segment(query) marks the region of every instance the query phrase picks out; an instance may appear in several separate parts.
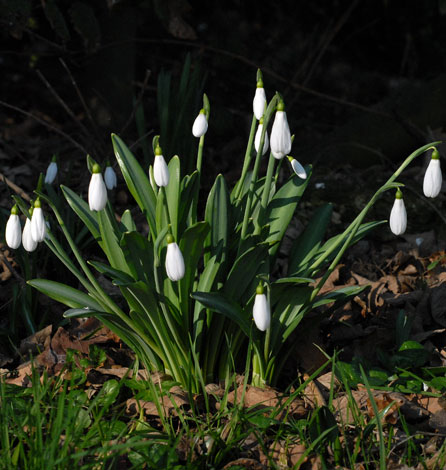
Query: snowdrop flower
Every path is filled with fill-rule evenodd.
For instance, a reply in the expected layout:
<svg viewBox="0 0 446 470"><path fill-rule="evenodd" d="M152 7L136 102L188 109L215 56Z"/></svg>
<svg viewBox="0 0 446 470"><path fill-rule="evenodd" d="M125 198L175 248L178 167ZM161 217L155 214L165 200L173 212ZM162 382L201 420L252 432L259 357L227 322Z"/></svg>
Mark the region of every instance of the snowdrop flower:
<svg viewBox="0 0 446 470"><path fill-rule="evenodd" d="M260 283L256 290L256 294L253 309L253 315L254 321L257 327L260 331L264 331L268 329L270 325L271 319L270 308L263 287Z"/></svg>
<svg viewBox="0 0 446 470"><path fill-rule="evenodd" d="M261 136L263 128L263 118L260 118L255 137L254 141L254 145L257 153L259 151ZM265 131L264 140L263 150L262 155L264 155L267 151L269 146L269 142L268 133L269 132Z"/></svg>
<svg viewBox="0 0 446 470"><path fill-rule="evenodd" d="M266 96L262 80L257 81L257 86L253 102L253 112L257 120L261 119L264 113L266 105Z"/></svg>
<svg viewBox="0 0 446 470"><path fill-rule="evenodd" d="M435 148L432 153L430 162L428 166L424 177L423 188L424 195L427 197L435 198L440 192L442 185L442 175L440 165L439 153Z"/></svg>
<svg viewBox="0 0 446 470"><path fill-rule="evenodd" d="M107 201L107 191L101 172L101 167L97 164L93 164L92 174L89 186L88 197L89 206L90 210L94 210L99 211L104 209L106 205Z"/></svg>
<svg viewBox="0 0 446 470"><path fill-rule="evenodd" d="M57 175L58 169L56 156L53 156L52 160L47 168L45 179L45 183L48 184L52 184L54 181Z"/></svg>
<svg viewBox="0 0 446 470"><path fill-rule="evenodd" d="M5 239L8 246L13 249L17 249L21 243L21 231L22 231L20 222L19 213L17 205L14 205L11 210L11 213L6 225L5 235Z"/></svg>
<svg viewBox="0 0 446 470"><path fill-rule="evenodd" d="M38 243L33 238L31 232L31 219L27 218L25 224L22 235L22 243L25 250L29 252L33 252L37 247ZM30 214L32 214L33 210L30 210Z"/></svg>
<svg viewBox="0 0 446 470"><path fill-rule="evenodd" d="M171 234L167 234L167 250L165 264L166 271L168 276L171 281L178 281L184 277L185 271L184 259L180 249L178 245Z"/></svg>
<svg viewBox="0 0 446 470"><path fill-rule="evenodd" d="M273 155L276 159L281 159L290 152L291 148L291 136L286 114L284 110L284 102L280 101L277 107L277 109L271 132L270 141L271 151Z"/></svg>
<svg viewBox="0 0 446 470"><path fill-rule="evenodd" d="M34 207L31 219L31 235L34 241L38 243L38 242L42 242L45 238L46 234L46 224L44 218L43 212L41 207L41 203L39 198L37 198L34 204Z"/></svg>
<svg viewBox="0 0 446 470"><path fill-rule="evenodd" d="M294 172L298 177L302 179L306 179L307 175L306 171L302 165L295 159L289 156L288 155L288 159Z"/></svg>
<svg viewBox="0 0 446 470"><path fill-rule="evenodd" d="M110 190L114 189L117 185L117 177L115 172L108 162L104 173L104 178L106 187Z"/></svg>
<svg viewBox="0 0 446 470"><path fill-rule="evenodd" d="M208 127L208 123L204 109L201 109L193 124L192 131L193 135L198 138L204 135L207 131Z"/></svg>
<svg viewBox="0 0 446 470"><path fill-rule="evenodd" d="M394 204L391 211L390 218L389 222L391 231L396 235L401 235L405 232L407 225L407 215L403 199L401 190L399 188L396 193L395 198Z"/></svg>
<svg viewBox="0 0 446 470"><path fill-rule="evenodd" d="M154 178L155 182L158 187L164 187L168 185L169 181L169 171L167 165L163 156L161 148L158 145L155 150L155 159L153 168Z"/></svg>

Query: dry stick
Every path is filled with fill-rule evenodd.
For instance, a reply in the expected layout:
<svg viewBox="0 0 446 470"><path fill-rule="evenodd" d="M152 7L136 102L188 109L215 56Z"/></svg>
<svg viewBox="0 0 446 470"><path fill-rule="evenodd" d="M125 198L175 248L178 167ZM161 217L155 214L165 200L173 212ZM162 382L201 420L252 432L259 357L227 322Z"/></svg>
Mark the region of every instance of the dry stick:
<svg viewBox="0 0 446 470"><path fill-rule="evenodd" d="M2 181L20 196L28 202L32 201L31 200L27 193L14 183L7 178L4 174L0 173L0 181Z"/></svg>
<svg viewBox="0 0 446 470"><path fill-rule="evenodd" d="M120 134L124 133L124 132L130 124L132 121L135 115L137 109L141 102L146 89L147 89L148 80L149 80L151 74L151 70L146 70L146 74L136 101L134 105L131 113L127 121L124 125L120 131Z"/></svg>
<svg viewBox="0 0 446 470"><path fill-rule="evenodd" d="M26 284L25 280L15 269L8 260L6 256L0 251L0 261L5 264L5 265L16 279L22 284L24 285Z"/></svg>
<svg viewBox="0 0 446 470"><path fill-rule="evenodd" d="M55 132L62 136L69 141L76 147L86 154L89 152L80 144L66 133L33 114L20 108L0 100L0 105L30 117L54 132Z"/></svg>

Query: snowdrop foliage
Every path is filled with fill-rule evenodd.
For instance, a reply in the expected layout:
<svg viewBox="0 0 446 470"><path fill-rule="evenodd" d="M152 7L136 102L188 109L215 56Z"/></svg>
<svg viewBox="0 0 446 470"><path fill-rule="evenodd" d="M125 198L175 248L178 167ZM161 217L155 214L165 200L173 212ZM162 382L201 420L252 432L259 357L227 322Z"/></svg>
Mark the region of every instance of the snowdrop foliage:
<svg viewBox="0 0 446 470"><path fill-rule="evenodd" d="M192 131L192 132L195 137L199 138L204 135L207 131L208 127L208 123L204 109L201 109L193 124Z"/></svg>
<svg viewBox="0 0 446 470"><path fill-rule="evenodd" d="M439 153L435 148L432 153L430 162L428 166L424 178L423 187L424 196L434 198L440 193L442 185L442 175L440 165L440 158Z"/></svg>
<svg viewBox="0 0 446 470"><path fill-rule="evenodd" d="M266 106L267 101L266 100L266 96L265 91L263 87L263 83L260 79L257 83L257 87L253 101L253 112L257 120L261 119L264 113Z"/></svg>
<svg viewBox="0 0 446 470"><path fill-rule="evenodd" d="M47 184L52 184L57 176L58 168L57 164L56 157L54 156L46 171L45 182Z"/></svg>
<svg viewBox="0 0 446 470"><path fill-rule="evenodd" d="M280 101L277 107L277 109L271 132L270 143L272 155L277 159L281 159L289 153L291 149L291 135L288 123L283 101Z"/></svg>
<svg viewBox="0 0 446 470"><path fill-rule="evenodd" d="M401 235L405 232L407 225L407 215L404 202L402 197L402 193L399 188L396 193L394 204L391 211L390 218L389 222L391 231L397 236Z"/></svg>
<svg viewBox="0 0 446 470"><path fill-rule="evenodd" d="M102 176L100 167L97 163L93 165L91 180L89 186L88 199L90 210L100 211L104 209L106 205L107 201L107 190Z"/></svg>
<svg viewBox="0 0 446 470"><path fill-rule="evenodd" d="M307 178L307 174L303 166L295 159L289 156L288 156L291 166L294 172L298 177L302 179L306 179Z"/></svg>
<svg viewBox="0 0 446 470"><path fill-rule="evenodd" d="M33 252L37 247L38 243L33 238L31 232L31 219L27 218L25 224L22 235L22 243L25 250L29 252Z"/></svg>
<svg viewBox="0 0 446 470"><path fill-rule="evenodd" d="M173 236L169 234L167 237L167 250L165 264L166 271L167 275L171 281L178 281L184 277L185 272L185 268L184 259L180 249L178 245L174 240Z"/></svg>
<svg viewBox="0 0 446 470"><path fill-rule="evenodd" d="M21 230L22 232L20 221L18 209L15 204L11 210L11 213L6 225L5 235L5 239L8 246L13 249L17 249L21 243Z"/></svg>
<svg viewBox="0 0 446 470"><path fill-rule="evenodd" d="M263 286L259 285L256 290L256 294L253 309L253 316L256 326L260 331L264 331L268 329L270 325L271 319L270 309L268 301L264 292Z"/></svg>
<svg viewBox="0 0 446 470"><path fill-rule="evenodd" d="M261 136L263 128L263 119L261 118L258 125L254 141L254 144L256 152L258 152L260 146ZM269 132L265 131L263 149L262 155L264 155L267 151L269 146L269 142L268 133Z"/></svg>
<svg viewBox="0 0 446 470"><path fill-rule="evenodd" d="M163 156L161 148L158 145L155 150L155 158L153 170L154 178L155 182L158 187L164 187L168 185L169 181L169 171L167 165Z"/></svg>
<svg viewBox="0 0 446 470"><path fill-rule="evenodd" d="M35 242L41 242L45 239L47 226L46 225L41 206L41 203L39 197L35 202L33 211L31 219L31 233L32 237Z"/></svg>
<svg viewBox="0 0 446 470"><path fill-rule="evenodd" d="M112 167L108 165L105 170L104 177L106 187L110 190L114 189L117 185L117 177L115 172Z"/></svg>

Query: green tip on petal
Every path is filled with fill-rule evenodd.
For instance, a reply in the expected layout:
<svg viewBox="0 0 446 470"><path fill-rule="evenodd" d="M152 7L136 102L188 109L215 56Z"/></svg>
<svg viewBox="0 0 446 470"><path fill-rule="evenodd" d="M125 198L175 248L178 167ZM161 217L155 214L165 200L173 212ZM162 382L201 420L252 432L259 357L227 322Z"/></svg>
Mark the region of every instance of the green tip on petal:
<svg viewBox="0 0 446 470"><path fill-rule="evenodd" d="M262 295L264 292L264 288L262 284L263 283L259 283L259 284L256 289L256 294L258 295Z"/></svg>
<svg viewBox="0 0 446 470"><path fill-rule="evenodd" d="M41 208L41 203L40 198L37 198L35 202L34 203L34 207L37 208Z"/></svg>
<svg viewBox="0 0 446 470"><path fill-rule="evenodd" d="M440 156L438 151L435 147L431 155L431 159L434 160L439 160L440 158Z"/></svg>
<svg viewBox="0 0 446 470"><path fill-rule="evenodd" d="M158 144L155 149L155 156L157 156L162 155L162 150L160 146Z"/></svg>
<svg viewBox="0 0 446 470"><path fill-rule="evenodd" d="M257 88L263 88L264 86L263 82L261 79L257 81Z"/></svg>
<svg viewBox="0 0 446 470"><path fill-rule="evenodd" d="M175 240L172 234L167 234L166 239L166 240L168 244L173 243L174 243Z"/></svg>
<svg viewBox="0 0 446 470"><path fill-rule="evenodd" d="M402 199L403 197L402 191L398 188L396 192L395 197L397 199Z"/></svg>
<svg viewBox="0 0 446 470"><path fill-rule="evenodd" d="M290 163L294 160L294 158L290 156L287 156L288 159Z"/></svg>
<svg viewBox="0 0 446 470"><path fill-rule="evenodd" d="M92 168L92 173L95 174L101 173L101 168L99 164L95 163Z"/></svg>
<svg viewBox="0 0 446 470"><path fill-rule="evenodd" d="M19 210L17 205L14 205L11 209L11 214L14 215L19 215Z"/></svg>
<svg viewBox="0 0 446 470"><path fill-rule="evenodd" d="M200 114L205 114L206 112L204 108L202 108L199 113Z"/></svg>
<svg viewBox="0 0 446 470"><path fill-rule="evenodd" d="M259 125L263 125L264 120L263 115L259 120Z"/></svg>
<svg viewBox="0 0 446 470"><path fill-rule="evenodd" d="M54 154L51 160L51 162L57 162L57 156L55 155Z"/></svg>
<svg viewBox="0 0 446 470"><path fill-rule="evenodd" d="M280 100L277 106L277 111L284 111L285 109L285 105L283 100Z"/></svg>

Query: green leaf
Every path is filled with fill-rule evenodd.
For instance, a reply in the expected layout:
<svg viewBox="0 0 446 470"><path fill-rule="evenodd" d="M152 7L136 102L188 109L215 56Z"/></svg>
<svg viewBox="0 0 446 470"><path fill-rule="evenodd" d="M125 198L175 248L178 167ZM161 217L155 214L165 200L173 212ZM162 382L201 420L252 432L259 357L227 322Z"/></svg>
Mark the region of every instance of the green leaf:
<svg viewBox="0 0 446 470"><path fill-rule="evenodd" d="M72 308L82 308L86 307L92 310L100 312L104 310L102 306L89 295L78 290L61 283L44 279L35 279L27 281L27 283L49 297Z"/></svg>
<svg viewBox="0 0 446 470"><path fill-rule="evenodd" d="M195 292L191 294L192 298L199 301L206 307L224 315L237 324L245 334L245 335L249 337L250 331L250 323L247 319L245 314L239 305L226 298L223 294L215 292Z"/></svg>
<svg viewBox="0 0 446 470"><path fill-rule="evenodd" d="M332 212L332 204L325 204L316 210L312 218L305 229L294 242L288 261L288 272L290 275L295 274L299 274L306 271L305 270L319 248L331 218Z"/></svg>
<svg viewBox="0 0 446 470"><path fill-rule="evenodd" d="M128 188L147 220L153 237L156 232L155 220L156 200L156 196L145 173L136 159L128 148L120 138L116 134L112 134L112 139L115 155Z"/></svg>
<svg viewBox="0 0 446 470"><path fill-rule="evenodd" d="M121 223L125 228L124 232L128 232L137 231L136 225L131 214L131 211L127 208L122 215L121 219Z"/></svg>
<svg viewBox="0 0 446 470"><path fill-rule="evenodd" d="M222 255L221 262L224 263L226 255L228 240L228 232L230 223L229 198L228 190L223 176L220 173L217 177L208 197L205 213L205 219L208 223L210 227L210 233L205 245L209 250L205 255L205 263L212 256L221 250Z"/></svg>
<svg viewBox="0 0 446 470"><path fill-rule="evenodd" d="M178 238L179 209L180 187L180 162L179 157L176 155L171 158L168 165L169 173L169 183L166 189L166 194L171 224L172 233L176 241Z"/></svg>
<svg viewBox="0 0 446 470"><path fill-rule="evenodd" d="M134 279L128 274L122 271L100 262L90 260L88 263L94 267L99 272L106 275L111 278L116 285L125 285L134 282Z"/></svg>
<svg viewBox="0 0 446 470"><path fill-rule="evenodd" d="M308 184L311 177L311 167L307 165L305 169L308 175L307 179L303 180L295 175L283 186L277 192L267 207L265 223L270 227L268 239L266 241L271 243L274 242L279 242L270 248L270 254L274 255L277 251L283 238L285 232L292 218L297 205Z"/></svg>
<svg viewBox="0 0 446 470"><path fill-rule="evenodd" d="M332 302L345 303L348 299L357 295L369 287L369 285L362 285L358 286L357 285L353 286L350 286L331 291L323 295L316 298L313 304L313 308L315 308Z"/></svg>
<svg viewBox="0 0 446 470"><path fill-rule="evenodd" d="M187 225L187 221L193 202L194 196L198 190L198 188L200 181L198 175L198 171L195 170L191 175L187 175L182 179L181 184L181 195L179 203L178 218L178 232L181 233L185 230Z"/></svg>
<svg viewBox="0 0 446 470"><path fill-rule="evenodd" d="M145 282L149 285L154 285L154 276L153 269L154 263L153 248L150 242L138 232L132 231L123 234L120 244L130 273L135 280L140 280Z"/></svg>

